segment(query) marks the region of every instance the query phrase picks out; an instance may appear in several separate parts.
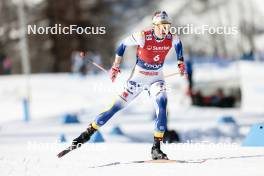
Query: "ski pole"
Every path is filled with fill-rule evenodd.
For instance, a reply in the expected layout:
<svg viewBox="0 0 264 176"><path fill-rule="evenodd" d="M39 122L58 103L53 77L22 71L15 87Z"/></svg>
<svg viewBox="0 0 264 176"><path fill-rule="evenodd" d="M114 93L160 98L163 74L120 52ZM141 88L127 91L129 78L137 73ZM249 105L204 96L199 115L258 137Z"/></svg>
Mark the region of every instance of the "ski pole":
<svg viewBox="0 0 264 176"><path fill-rule="evenodd" d="M104 68L98 64L93 61L89 59L87 59L87 61L95 66L106 73L108 73L108 71ZM80 52L80 55L83 59L85 56L85 52L81 51L83 52Z"/></svg>
<svg viewBox="0 0 264 176"><path fill-rule="evenodd" d="M176 72L175 73L171 73L171 74L164 75L164 78L172 77L173 76L181 74L182 73ZM185 72L184 75L188 76L187 72L186 74Z"/></svg>
<svg viewBox="0 0 264 176"><path fill-rule="evenodd" d="M89 60L88 61L98 68L106 73L108 73L108 71L104 68L98 64L93 61Z"/></svg>

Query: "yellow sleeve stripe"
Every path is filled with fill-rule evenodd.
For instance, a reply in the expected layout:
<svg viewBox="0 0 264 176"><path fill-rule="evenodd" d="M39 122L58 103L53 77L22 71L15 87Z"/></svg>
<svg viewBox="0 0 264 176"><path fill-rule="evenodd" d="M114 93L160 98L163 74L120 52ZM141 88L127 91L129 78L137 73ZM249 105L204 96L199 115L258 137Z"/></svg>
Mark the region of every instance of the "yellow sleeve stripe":
<svg viewBox="0 0 264 176"><path fill-rule="evenodd" d="M92 127L97 130L101 127L98 125L94 122L92 124Z"/></svg>
<svg viewBox="0 0 264 176"><path fill-rule="evenodd" d="M164 132L157 131L155 132L154 133L154 137L161 138L163 138L164 134Z"/></svg>

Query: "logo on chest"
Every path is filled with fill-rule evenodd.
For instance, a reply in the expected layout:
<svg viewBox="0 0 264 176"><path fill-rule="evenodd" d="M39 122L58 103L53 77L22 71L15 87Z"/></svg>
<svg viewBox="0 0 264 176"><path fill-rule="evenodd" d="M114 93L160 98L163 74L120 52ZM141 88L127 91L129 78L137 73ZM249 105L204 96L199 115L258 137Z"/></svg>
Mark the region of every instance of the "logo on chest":
<svg viewBox="0 0 264 176"><path fill-rule="evenodd" d="M152 50L153 51L166 51L170 49L170 46L153 46L150 45L146 46L146 49L150 51Z"/></svg>

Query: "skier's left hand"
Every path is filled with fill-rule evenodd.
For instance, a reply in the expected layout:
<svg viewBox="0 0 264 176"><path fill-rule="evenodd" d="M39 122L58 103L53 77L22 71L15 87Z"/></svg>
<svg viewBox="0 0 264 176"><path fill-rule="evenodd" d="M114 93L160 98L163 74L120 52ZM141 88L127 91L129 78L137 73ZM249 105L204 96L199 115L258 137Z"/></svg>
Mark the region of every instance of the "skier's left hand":
<svg viewBox="0 0 264 176"><path fill-rule="evenodd" d="M180 74L182 77L185 73L185 65L183 61L179 61L178 63L178 67L180 72Z"/></svg>

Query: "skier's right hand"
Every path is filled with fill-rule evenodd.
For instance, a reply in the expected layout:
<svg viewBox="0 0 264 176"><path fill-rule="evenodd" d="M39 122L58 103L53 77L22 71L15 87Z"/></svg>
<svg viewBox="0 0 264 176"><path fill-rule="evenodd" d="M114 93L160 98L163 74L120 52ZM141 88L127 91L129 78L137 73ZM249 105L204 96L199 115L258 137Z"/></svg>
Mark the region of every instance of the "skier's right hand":
<svg viewBox="0 0 264 176"><path fill-rule="evenodd" d="M120 66L112 66L111 70L110 71L110 77L112 81L113 82L114 82L119 72L120 74L121 71L119 67Z"/></svg>

